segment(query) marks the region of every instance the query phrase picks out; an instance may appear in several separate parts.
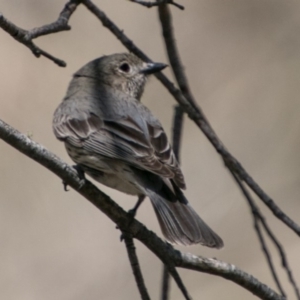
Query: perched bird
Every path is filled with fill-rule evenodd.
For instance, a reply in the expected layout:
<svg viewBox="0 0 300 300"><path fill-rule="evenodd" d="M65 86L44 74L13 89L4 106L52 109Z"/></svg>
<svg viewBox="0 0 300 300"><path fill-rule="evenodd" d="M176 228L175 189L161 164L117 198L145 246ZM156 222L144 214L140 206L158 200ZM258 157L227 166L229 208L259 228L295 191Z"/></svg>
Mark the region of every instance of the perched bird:
<svg viewBox="0 0 300 300"><path fill-rule="evenodd" d="M139 200L135 208L136 209L146 196L150 198L163 233L168 242L177 244L188 245L199 243L209 247L221 248L223 243L220 237L210 229L189 204L182 191L185 187L184 177L160 121L140 101L148 75L163 70L167 65L159 63L146 63L132 54L123 53L104 56L90 62L75 73L65 97L54 113L53 124L54 133L57 138L65 143L66 150L74 162L86 173L99 182L107 186L131 195L137 195Z"/></svg>

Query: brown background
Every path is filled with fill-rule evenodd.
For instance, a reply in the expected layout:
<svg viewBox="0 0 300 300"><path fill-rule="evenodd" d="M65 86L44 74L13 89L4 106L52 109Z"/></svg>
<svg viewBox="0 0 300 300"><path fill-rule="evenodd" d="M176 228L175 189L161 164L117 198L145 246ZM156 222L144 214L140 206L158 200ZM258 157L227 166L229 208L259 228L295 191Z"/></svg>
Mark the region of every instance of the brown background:
<svg viewBox="0 0 300 300"><path fill-rule="evenodd" d="M300 117L300 5L299 1L259 0L180 1L186 6L185 12L172 8L178 43L194 95L224 143L252 175L289 216L299 223L300 161ZM0 299L44 300L61 299L140 299L138 294L123 244L119 240L120 233L109 220L88 202L73 191L65 193L60 180L53 174L4 143L0 141ZM104 54L125 51L122 46L82 5L71 18L72 31L47 36L37 40L37 45L68 62L67 68L61 68L44 58L37 59L22 45L0 29L0 118L25 133L70 163L63 146L54 137L51 126L53 112L63 97L72 74L85 63ZM181 249L200 255L217 258L234 264L275 288L253 228L253 222L247 205L216 152L190 120L184 123L184 137L182 147L182 166L188 186L187 195L192 204L204 219L223 237L226 247L219 251L197 246ZM127 1L94 0L154 61L167 62L160 31L156 9L150 10ZM24 28L36 27L54 21L64 5L64 1L18 0L0 0L0 10L11 21ZM221 278L190 271L180 270L185 283L194 299L255 299L253 295L236 285ZM153 77L142 100L161 120L167 132L171 131L172 109L175 101ZM261 205L262 210L287 251L296 279L300 279L299 238ZM147 286L153 299L159 299L161 264L148 250L137 242L138 251ZM157 222L148 200L139 211L137 218L161 236ZM126 209L133 206L135 199L100 186ZM172 283L172 299L183 299L176 286ZM280 271L280 278L287 287L287 277ZM295 299L293 291L288 287L289 299ZM280 261L276 256L275 261L279 269ZM169 69L164 72L172 77Z"/></svg>

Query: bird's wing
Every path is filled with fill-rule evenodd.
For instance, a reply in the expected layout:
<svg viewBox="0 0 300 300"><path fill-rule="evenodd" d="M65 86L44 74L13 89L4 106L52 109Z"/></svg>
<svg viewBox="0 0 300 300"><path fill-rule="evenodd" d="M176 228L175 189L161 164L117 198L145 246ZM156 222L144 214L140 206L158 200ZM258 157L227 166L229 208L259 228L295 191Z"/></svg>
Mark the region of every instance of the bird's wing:
<svg viewBox="0 0 300 300"><path fill-rule="evenodd" d="M154 173L163 177L173 179L176 184L181 188L185 188L184 178L176 159L174 153L163 129L160 124L154 125L139 117L139 122L129 116L124 117L117 120L102 120L94 114L90 113L79 119L70 118L62 113L59 118L54 118L53 126L55 135L59 139L64 140L76 147L84 148L88 152L111 158L120 159L125 161L137 167Z"/></svg>

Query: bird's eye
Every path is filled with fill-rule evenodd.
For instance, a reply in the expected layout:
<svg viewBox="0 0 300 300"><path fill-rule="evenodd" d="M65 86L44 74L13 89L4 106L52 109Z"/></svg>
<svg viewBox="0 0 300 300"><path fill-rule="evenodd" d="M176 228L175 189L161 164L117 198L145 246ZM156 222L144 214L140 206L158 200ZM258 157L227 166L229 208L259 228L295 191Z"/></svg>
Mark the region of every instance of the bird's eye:
<svg viewBox="0 0 300 300"><path fill-rule="evenodd" d="M124 63L120 65L119 69L124 72L128 73L130 71L130 67L128 63Z"/></svg>

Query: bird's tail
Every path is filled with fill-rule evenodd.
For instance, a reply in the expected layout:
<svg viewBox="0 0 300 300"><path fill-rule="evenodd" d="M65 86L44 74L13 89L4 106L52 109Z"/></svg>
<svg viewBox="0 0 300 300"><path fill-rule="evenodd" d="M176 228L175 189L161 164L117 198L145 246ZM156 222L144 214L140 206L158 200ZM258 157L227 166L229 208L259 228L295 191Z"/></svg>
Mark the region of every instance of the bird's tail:
<svg viewBox="0 0 300 300"><path fill-rule="evenodd" d="M215 248L219 248L223 247L223 241L198 215L188 203L183 203L179 201L173 202L165 199L153 191L147 189L147 194L151 201L158 219L161 229L167 241L173 244L190 245L199 243L205 246Z"/></svg>

